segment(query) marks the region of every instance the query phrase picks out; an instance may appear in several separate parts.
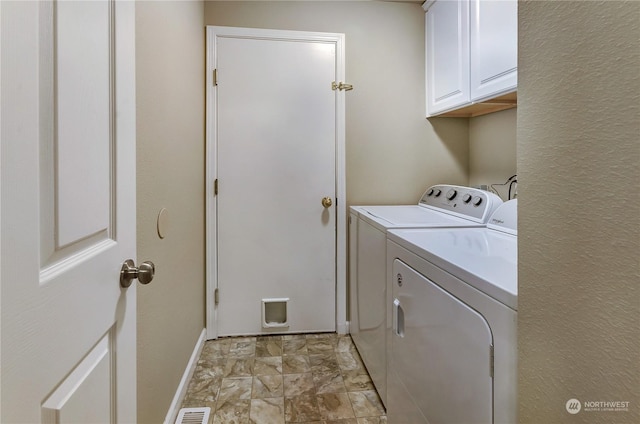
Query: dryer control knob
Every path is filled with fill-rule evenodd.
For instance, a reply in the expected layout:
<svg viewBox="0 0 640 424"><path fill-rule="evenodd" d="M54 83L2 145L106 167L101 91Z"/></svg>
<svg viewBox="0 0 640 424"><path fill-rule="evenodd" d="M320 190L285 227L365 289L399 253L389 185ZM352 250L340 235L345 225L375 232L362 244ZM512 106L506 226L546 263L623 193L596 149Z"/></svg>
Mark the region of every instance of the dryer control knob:
<svg viewBox="0 0 640 424"><path fill-rule="evenodd" d="M470 202L472 198L471 194L468 193L463 196L463 201L464 203L468 203Z"/></svg>
<svg viewBox="0 0 640 424"><path fill-rule="evenodd" d="M440 189L436 189L434 193L435 198L436 197L440 196L441 192L441 190Z"/></svg>
<svg viewBox="0 0 640 424"><path fill-rule="evenodd" d="M475 206L479 206L482 202L483 198L479 196L475 196L473 199L473 205Z"/></svg>
<svg viewBox="0 0 640 424"><path fill-rule="evenodd" d="M447 192L446 197L448 200L452 200L456 197L457 193L458 192L454 189L452 189Z"/></svg>

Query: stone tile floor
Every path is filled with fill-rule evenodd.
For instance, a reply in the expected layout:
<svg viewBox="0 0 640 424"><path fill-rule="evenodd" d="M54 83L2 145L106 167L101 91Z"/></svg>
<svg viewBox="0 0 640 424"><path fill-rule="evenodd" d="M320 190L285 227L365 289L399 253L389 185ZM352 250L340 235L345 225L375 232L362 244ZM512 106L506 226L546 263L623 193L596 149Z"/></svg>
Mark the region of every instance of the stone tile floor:
<svg viewBox="0 0 640 424"><path fill-rule="evenodd" d="M295 423L318 424L387 424L385 411L369 376L349 335L339 336L334 333L316 333L318 334L221 338L206 342L189 387L182 407L211 407L210 424L282 424Z"/></svg>

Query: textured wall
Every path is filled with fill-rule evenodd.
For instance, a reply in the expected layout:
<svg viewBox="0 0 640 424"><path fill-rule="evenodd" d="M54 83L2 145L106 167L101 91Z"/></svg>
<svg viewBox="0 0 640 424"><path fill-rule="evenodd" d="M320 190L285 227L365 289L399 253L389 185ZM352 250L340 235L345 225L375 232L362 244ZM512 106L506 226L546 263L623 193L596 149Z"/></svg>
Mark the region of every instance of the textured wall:
<svg viewBox="0 0 640 424"><path fill-rule="evenodd" d="M519 5L519 104L518 108L519 236L519 419L521 423L639 423L640 417L640 170L640 2L555 2L521 1ZM583 410L576 415L568 415L564 404L573 397L581 401L629 401L629 412L591 412Z"/></svg>
<svg viewBox="0 0 640 424"><path fill-rule="evenodd" d="M512 109L469 119L469 185L490 184L496 184L495 188L505 201L508 197L508 186L501 186L508 178L517 173L516 168L516 132L517 110Z"/></svg>
<svg viewBox="0 0 640 424"><path fill-rule="evenodd" d="M138 286L138 424L162 423L164 419L188 361L204 325L205 262L204 255L204 42L203 3L195 1L142 2L136 4L137 96L137 193L138 261L151 260L156 263L156 276L150 286ZM168 208L169 224L165 239L159 239L156 230L156 218L161 208Z"/></svg>
<svg viewBox="0 0 640 424"><path fill-rule="evenodd" d="M214 25L346 33L346 82L353 84L355 89L346 94L346 156L347 202L351 204L394 203L416 202L426 186L441 182L466 184L468 180L468 120L438 118L425 120L424 41L424 12L419 4L376 2L215 2L205 3L206 25Z"/></svg>

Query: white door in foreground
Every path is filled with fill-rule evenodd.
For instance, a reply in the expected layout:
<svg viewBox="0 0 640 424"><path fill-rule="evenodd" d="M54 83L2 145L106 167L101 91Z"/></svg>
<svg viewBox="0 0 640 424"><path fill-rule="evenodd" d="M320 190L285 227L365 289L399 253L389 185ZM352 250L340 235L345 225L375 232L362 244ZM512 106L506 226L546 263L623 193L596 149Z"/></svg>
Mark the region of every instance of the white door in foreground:
<svg viewBox="0 0 640 424"><path fill-rule="evenodd" d="M86 1L1 2L0 6L2 51L1 156L1 245L2 323L1 344L2 396L0 422L13 423L135 423L136 415L135 284L128 288L120 287L119 274L123 260L135 257L135 11L133 2L96 0Z"/></svg>

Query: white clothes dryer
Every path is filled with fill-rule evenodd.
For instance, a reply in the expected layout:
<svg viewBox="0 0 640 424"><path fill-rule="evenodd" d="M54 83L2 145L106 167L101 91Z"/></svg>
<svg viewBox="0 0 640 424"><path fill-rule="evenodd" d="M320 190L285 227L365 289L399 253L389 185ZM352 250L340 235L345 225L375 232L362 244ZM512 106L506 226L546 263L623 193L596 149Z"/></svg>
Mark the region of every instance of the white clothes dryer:
<svg viewBox="0 0 640 424"><path fill-rule="evenodd" d="M491 217L486 228L417 229L392 230L388 232L388 278L392 285L392 327L389 359L387 412L389 421L395 424L460 424L515 423L517 419L517 200L502 204Z"/></svg>
<svg viewBox="0 0 640 424"><path fill-rule="evenodd" d="M426 190L417 205L381 206L354 206L350 207L349 228L350 248L349 252L350 276L349 290L350 302L350 333L384 405L386 405L387 389L387 351L389 347L387 335L391 325L391 290L387 280L386 257L386 245L387 231L391 229L408 228L448 228L483 227L493 212L503 201L493 193L472 188L449 185L435 185Z"/></svg>

